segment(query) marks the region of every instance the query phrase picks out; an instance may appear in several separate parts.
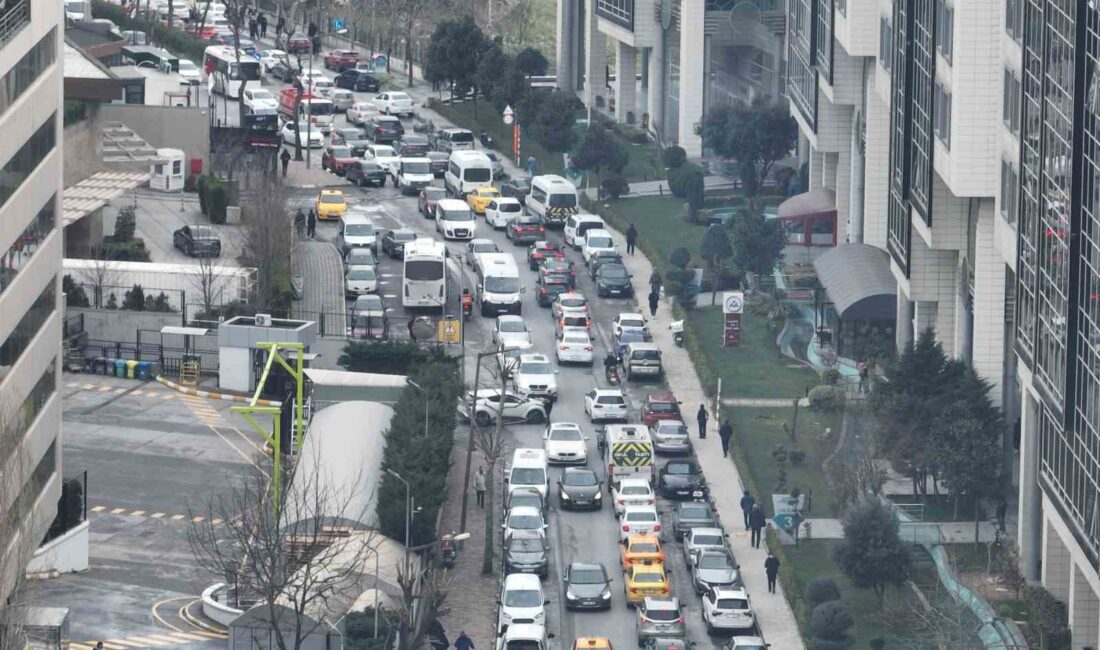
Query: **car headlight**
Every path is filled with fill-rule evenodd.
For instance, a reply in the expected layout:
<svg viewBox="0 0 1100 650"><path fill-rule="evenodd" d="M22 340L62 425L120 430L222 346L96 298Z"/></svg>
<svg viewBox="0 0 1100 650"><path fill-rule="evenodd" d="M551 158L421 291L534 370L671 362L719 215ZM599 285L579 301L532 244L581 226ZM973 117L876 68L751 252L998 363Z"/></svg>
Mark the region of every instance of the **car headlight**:
<svg viewBox="0 0 1100 650"><path fill-rule="evenodd" d="M611 594L610 590L605 590L601 595L602 600L607 600L611 598Z"/></svg>
<svg viewBox="0 0 1100 650"><path fill-rule="evenodd" d="M566 598L571 600L576 599L576 596L574 592L572 592L571 588L567 588L566 593Z"/></svg>
<svg viewBox="0 0 1100 650"><path fill-rule="evenodd" d="M560 493L561 498L564 500L571 500L570 496L565 492L564 491Z"/></svg>
<svg viewBox="0 0 1100 650"><path fill-rule="evenodd" d="M594 501L595 499L597 501L602 500L602 492L597 492L594 497Z"/></svg>

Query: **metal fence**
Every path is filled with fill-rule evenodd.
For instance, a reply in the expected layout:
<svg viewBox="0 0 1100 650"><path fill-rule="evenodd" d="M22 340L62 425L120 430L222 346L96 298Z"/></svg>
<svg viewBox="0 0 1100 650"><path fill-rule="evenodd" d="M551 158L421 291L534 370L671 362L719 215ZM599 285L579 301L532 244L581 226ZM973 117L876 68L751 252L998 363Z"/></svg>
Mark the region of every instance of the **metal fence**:
<svg viewBox="0 0 1100 650"><path fill-rule="evenodd" d="M120 359L152 362L156 367L155 372L169 377L178 376L182 362L191 359L199 361L202 374L217 374L219 357L216 335L188 337L191 341L185 342L183 336L166 334L150 330L138 330L136 342L127 342L87 339L81 347L85 371L90 373L111 372L106 365L109 359Z"/></svg>

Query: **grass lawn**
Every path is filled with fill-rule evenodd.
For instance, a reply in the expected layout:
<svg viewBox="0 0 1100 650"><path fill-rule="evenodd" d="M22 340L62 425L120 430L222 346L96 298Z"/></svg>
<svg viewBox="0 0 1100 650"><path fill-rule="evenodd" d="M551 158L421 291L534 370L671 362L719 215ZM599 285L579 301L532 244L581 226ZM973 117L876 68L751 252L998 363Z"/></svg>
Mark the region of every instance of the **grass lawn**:
<svg viewBox="0 0 1100 650"><path fill-rule="evenodd" d="M670 195L662 197L625 198L592 205L591 210L600 215L619 231L624 231L632 222L639 231L639 246L649 259L662 269L666 266L670 252L677 247L686 247L693 255L697 255L705 228L687 223L682 218L683 200Z"/></svg>

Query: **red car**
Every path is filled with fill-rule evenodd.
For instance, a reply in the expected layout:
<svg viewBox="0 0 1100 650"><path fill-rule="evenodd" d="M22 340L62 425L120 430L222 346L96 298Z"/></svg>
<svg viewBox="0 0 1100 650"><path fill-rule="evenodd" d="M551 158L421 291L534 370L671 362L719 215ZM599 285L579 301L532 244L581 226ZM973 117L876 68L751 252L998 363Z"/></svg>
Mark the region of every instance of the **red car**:
<svg viewBox="0 0 1100 650"><path fill-rule="evenodd" d="M310 53L312 45L310 39L307 35L300 32L295 32L287 38L285 50L290 53Z"/></svg>
<svg viewBox="0 0 1100 650"><path fill-rule="evenodd" d="M203 40L211 40L218 34L218 27L208 25L199 30L198 25L188 27L187 32Z"/></svg>
<svg viewBox="0 0 1100 650"><path fill-rule="evenodd" d="M444 188L430 186L423 188L419 194L418 205L419 210L424 217L431 219L435 217L435 208L438 201L447 197Z"/></svg>
<svg viewBox="0 0 1100 650"><path fill-rule="evenodd" d="M323 153L321 161L321 166L323 170L327 169L341 176L345 175L347 167L350 163L357 161L350 146L337 145L326 147Z"/></svg>
<svg viewBox="0 0 1100 650"><path fill-rule="evenodd" d="M647 426L651 427L660 420L673 420L682 421L679 402L671 392L664 391L648 395L643 402L641 409L641 421Z"/></svg>
<svg viewBox="0 0 1100 650"><path fill-rule="evenodd" d="M353 69L359 64L359 55L356 51L344 50L338 50L327 53L324 57L324 68L331 69L340 72L347 69Z"/></svg>
<svg viewBox="0 0 1100 650"><path fill-rule="evenodd" d="M545 260L552 257L555 258L564 259L564 254L556 244L543 240L539 240L530 244L528 248L527 260L531 270L537 270L540 264Z"/></svg>

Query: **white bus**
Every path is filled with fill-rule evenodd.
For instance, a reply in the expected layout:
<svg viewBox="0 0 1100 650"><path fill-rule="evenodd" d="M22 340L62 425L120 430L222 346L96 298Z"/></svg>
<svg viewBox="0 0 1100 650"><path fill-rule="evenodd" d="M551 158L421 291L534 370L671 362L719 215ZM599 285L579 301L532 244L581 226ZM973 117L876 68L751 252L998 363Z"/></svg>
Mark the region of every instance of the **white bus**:
<svg viewBox="0 0 1100 650"><path fill-rule="evenodd" d="M209 88L215 93L222 94L230 98L238 98L240 94L242 85L247 81L256 81L257 85L260 78L260 63L255 59L243 51L239 53L239 64L237 53L232 46L216 45L205 48L203 70Z"/></svg>
<svg viewBox="0 0 1100 650"><path fill-rule="evenodd" d="M414 308L445 309L447 298L446 248L443 242L428 238L420 238L404 245L402 305L406 308Z"/></svg>

